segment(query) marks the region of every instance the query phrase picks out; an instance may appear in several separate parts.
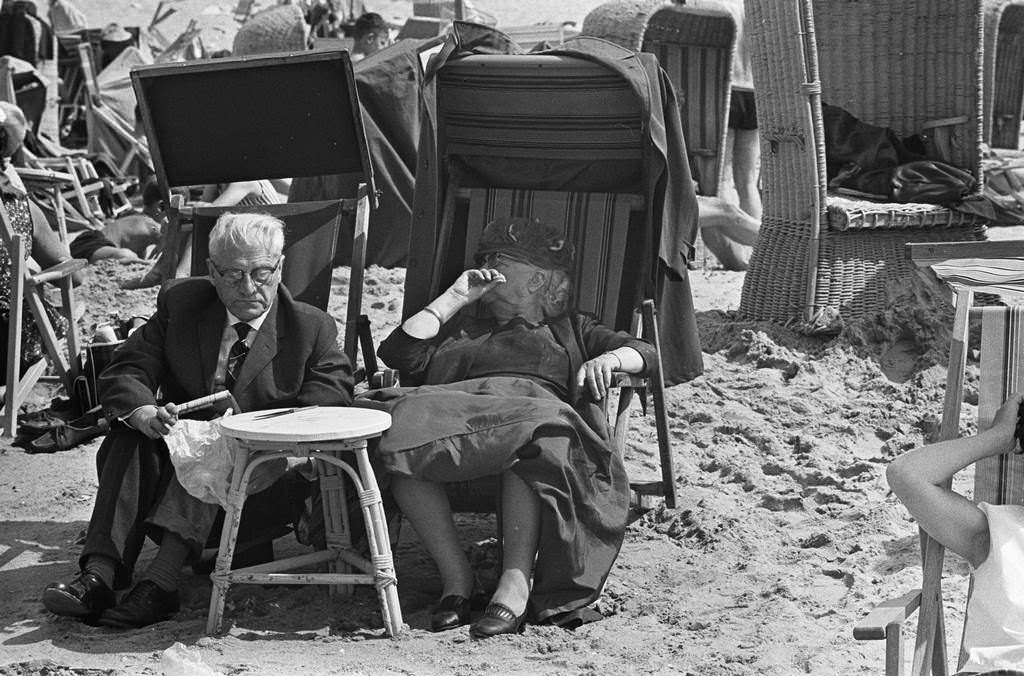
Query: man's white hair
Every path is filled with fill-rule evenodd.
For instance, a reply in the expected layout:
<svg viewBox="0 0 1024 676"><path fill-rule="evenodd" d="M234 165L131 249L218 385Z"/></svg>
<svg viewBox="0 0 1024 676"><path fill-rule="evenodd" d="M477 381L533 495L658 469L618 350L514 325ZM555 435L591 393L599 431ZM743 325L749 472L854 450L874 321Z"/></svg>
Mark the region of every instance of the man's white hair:
<svg viewBox="0 0 1024 676"><path fill-rule="evenodd" d="M260 246L271 255L278 255L282 253L284 245L284 225L280 220L268 214L254 213L225 213L219 217L209 237L209 254L211 259L218 259L227 247L242 248L252 246Z"/></svg>

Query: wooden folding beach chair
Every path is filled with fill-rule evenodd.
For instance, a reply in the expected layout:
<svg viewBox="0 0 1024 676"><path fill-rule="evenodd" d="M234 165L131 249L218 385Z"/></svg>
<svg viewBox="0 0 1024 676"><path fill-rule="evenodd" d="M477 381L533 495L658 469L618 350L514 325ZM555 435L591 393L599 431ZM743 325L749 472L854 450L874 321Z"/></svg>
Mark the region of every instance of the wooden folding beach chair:
<svg viewBox="0 0 1024 676"><path fill-rule="evenodd" d="M1024 388L1024 296L1024 240L910 245L912 262L921 267L930 266L936 275L955 290L955 311L939 440L958 438L963 397L970 319L981 319L978 431L990 427L994 413L1009 395ZM861 640L886 640L886 676L900 676L906 672L901 630L916 610L918 619L911 674L941 676L949 675L942 591L944 547L921 530L922 568L922 588L880 605L854 627L854 637ZM974 501L995 504L1024 504L1024 458L1018 455L1003 455L984 459L975 465ZM975 305L975 297L983 293L987 299L1009 295L1006 304ZM957 669L967 660L961 645Z"/></svg>
<svg viewBox="0 0 1024 676"><path fill-rule="evenodd" d="M822 102L843 108L865 122L892 129L899 135L924 134L943 160L973 174L982 190L981 149L993 114L1020 117L1021 96L1003 93L1012 77L1020 87L1019 30L1019 0L935 0L831 2L824 0L746 0L761 150L764 213L761 228L744 285L739 313L744 317L779 321L814 320L836 314L848 319L884 308L888 288L913 272L903 252L907 242L967 241L983 239L985 219L938 205L878 202L827 192ZM993 70L1002 73L1003 82L995 81Z"/></svg>
<svg viewBox="0 0 1024 676"><path fill-rule="evenodd" d="M170 188L248 180L339 174L358 179L355 193L336 202L341 210L355 214L351 280L346 311L345 352L355 365L369 209L376 204L372 173L349 54L343 51L320 51L146 66L131 71L156 170L157 181L170 206L161 254L166 277L173 277L183 239L192 231L192 210L184 210L180 199L170 199ZM272 208L261 206L247 209L272 212Z"/></svg>
<svg viewBox="0 0 1024 676"><path fill-rule="evenodd" d="M0 237L11 258L11 283L8 300L10 309L7 345L7 366L3 407L0 411L0 424L3 428L2 436L9 439L14 437L17 431L17 416L20 407L37 382L50 376L44 376L49 364L55 372L54 378L70 393L78 370L80 343L75 314L75 305L71 274L89 264L85 260L71 259L37 273L30 271L26 258L31 242L26 240L26 236L14 232L6 209L0 202ZM32 364L22 374L23 321L27 307L40 333L46 350L46 357ZM43 293L45 283L53 283L61 289L61 304L58 311L67 323L66 341L63 346L47 312Z"/></svg>
<svg viewBox="0 0 1024 676"><path fill-rule="evenodd" d="M141 164L143 171L150 172L154 171L152 158L147 145L134 134L134 124L126 120L115 110L104 104L101 98L93 54L93 49L87 44L80 44L78 48L85 90L83 100L88 136L88 148L90 152L105 155L112 158L118 158L115 168L120 177L127 176L134 162Z"/></svg>
<svg viewBox="0 0 1024 676"><path fill-rule="evenodd" d="M596 314L608 327L639 331L658 346L650 266L658 264L649 247L659 239L648 221L653 195L645 193L639 178L648 152L645 110L628 81L597 61L565 55L474 55L451 59L436 72L437 149L419 147L428 164L436 157L441 164L434 165L441 176L443 210L433 227L413 227L403 315L413 314L450 284L471 261L477 239L486 223L497 216L537 216L563 229L579 250L574 291L579 309ZM621 453L628 428L630 398L637 392L652 394L658 436L662 481L633 487L638 494L663 495L668 506L676 505L660 359L650 379L624 378L615 417L615 437Z"/></svg>

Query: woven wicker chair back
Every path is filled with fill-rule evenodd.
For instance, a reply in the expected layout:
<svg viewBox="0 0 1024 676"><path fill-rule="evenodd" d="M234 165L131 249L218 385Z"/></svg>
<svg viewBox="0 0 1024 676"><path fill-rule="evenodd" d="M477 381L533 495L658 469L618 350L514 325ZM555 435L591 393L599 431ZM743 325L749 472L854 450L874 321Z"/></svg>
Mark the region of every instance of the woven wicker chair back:
<svg viewBox="0 0 1024 676"><path fill-rule="evenodd" d="M937 205L884 203L827 194L822 101L842 107L869 123L894 128L900 135L926 132L948 152L947 160L979 177L982 143L982 0L935 0L832 2L824 0L746 0L747 22L751 44L762 161L763 221L744 284L740 313L746 317L784 321L819 318L829 307L848 319L884 308L893 286L913 271L904 254L904 244L913 241L968 241L984 237L983 219Z"/></svg>
<svg viewBox="0 0 1024 676"><path fill-rule="evenodd" d="M985 43L984 49L986 64L986 113L984 117L985 136L993 148L1019 149L1020 145L1021 120L1024 113L1024 14L1024 4L1009 4L1005 1L988 4L986 12Z"/></svg>
<svg viewBox="0 0 1024 676"><path fill-rule="evenodd" d="M814 18L823 102L841 107L868 123L893 128L901 137L922 132L928 122L963 117L954 130L956 140L947 161L980 177L980 151L982 139L982 0L861 0L855 3L813 0Z"/></svg>
<svg viewBox="0 0 1024 676"><path fill-rule="evenodd" d="M723 9L698 8L665 0L614 0L594 8L584 19L582 34L604 38L632 50L654 53L668 74L677 92L692 173L698 184L698 195L719 195L725 160L724 153L732 70L737 31L733 16Z"/></svg>

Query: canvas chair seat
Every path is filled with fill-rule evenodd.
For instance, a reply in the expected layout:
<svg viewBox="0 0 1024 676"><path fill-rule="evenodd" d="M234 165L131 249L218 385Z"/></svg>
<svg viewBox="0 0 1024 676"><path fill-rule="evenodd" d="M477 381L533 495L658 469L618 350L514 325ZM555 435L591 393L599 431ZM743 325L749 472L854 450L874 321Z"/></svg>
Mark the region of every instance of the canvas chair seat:
<svg viewBox="0 0 1024 676"><path fill-rule="evenodd" d="M990 427L995 413L1009 395L1024 389L1024 304L1024 241L998 241L994 242L962 242L910 245L910 256L916 265L927 269L955 292L955 309L942 420L939 432L940 441L959 437L961 405L963 400L970 318L981 319L978 396L978 431ZM918 617L916 640L910 672L914 676L949 674L941 587L944 547L921 530L922 587L875 607L854 629L854 638L861 640L886 640L885 676L899 676L907 672L900 629L917 611ZM997 505L1024 504L1024 456L1003 454L982 459L975 466L973 502ZM983 294L1003 302L977 307L974 297ZM967 657L961 641L957 671L963 667Z"/></svg>

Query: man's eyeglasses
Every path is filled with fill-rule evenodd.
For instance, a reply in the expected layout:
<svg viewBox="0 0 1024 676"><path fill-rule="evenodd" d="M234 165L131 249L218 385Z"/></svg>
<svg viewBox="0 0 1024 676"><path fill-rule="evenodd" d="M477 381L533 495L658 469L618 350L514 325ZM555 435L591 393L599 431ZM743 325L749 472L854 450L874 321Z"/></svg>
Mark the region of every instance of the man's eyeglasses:
<svg viewBox="0 0 1024 676"><path fill-rule="evenodd" d="M279 258L276 264L272 267L263 267L255 268L247 272L243 270L235 268L221 269L211 260L211 265L218 275L233 285L240 285L247 275L250 278L254 285L258 287L268 284L280 267L283 258Z"/></svg>

